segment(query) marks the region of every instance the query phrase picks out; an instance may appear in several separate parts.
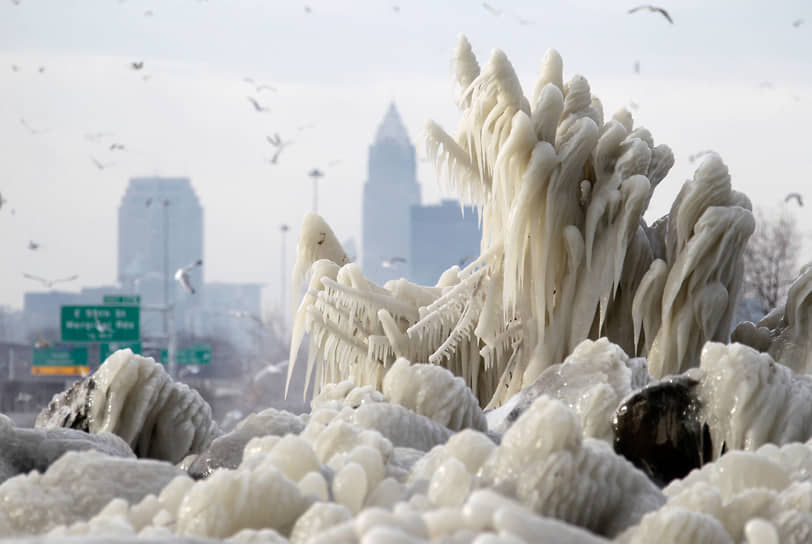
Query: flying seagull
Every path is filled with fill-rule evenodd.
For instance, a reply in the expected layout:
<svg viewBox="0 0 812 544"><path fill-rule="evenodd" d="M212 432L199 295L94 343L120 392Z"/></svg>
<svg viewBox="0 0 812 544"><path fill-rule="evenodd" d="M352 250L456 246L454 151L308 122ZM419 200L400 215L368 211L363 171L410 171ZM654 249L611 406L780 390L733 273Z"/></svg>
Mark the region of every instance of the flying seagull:
<svg viewBox="0 0 812 544"><path fill-rule="evenodd" d="M34 135L41 134L47 131L39 129L37 129L33 128L24 118L20 118L20 121L23 126L28 129L31 134Z"/></svg>
<svg viewBox="0 0 812 544"><path fill-rule="evenodd" d="M634 13L640 10L647 10L653 12L662 14L668 21L669 23L673 24L673 20L669 14L666 10L660 7L648 4L649 5L641 5L633 8L628 11L629 14Z"/></svg>
<svg viewBox="0 0 812 544"><path fill-rule="evenodd" d="M381 266L384 268L396 268L396 263L406 263L406 259L401 257L393 257L389 259L385 259L381 261Z"/></svg>
<svg viewBox="0 0 812 544"><path fill-rule="evenodd" d="M109 146L109 150L112 151L120 150L122 151L126 149L125 145L118 143L114 143Z"/></svg>
<svg viewBox="0 0 812 544"><path fill-rule="evenodd" d="M49 288L53 287L54 284L62 282L67 282L76 280L79 276L75 274L64 278L52 279L54 280L47 279L37 276L26 273L22 273L25 278L40 282L44 285Z"/></svg>
<svg viewBox="0 0 812 544"><path fill-rule="evenodd" d="M268 107L260 105L258 101L254 98L249 96L250 97L246 97L253 106L255 111L258 112L269 112L270 110Z"/></svg>
<svg viewBox="0 0 812 544"><path fill-rule="evenodd" d="M703 150L691 155L687 158L690 160L688 161L692 163L697 160L701 157L707 154L712 153L713 153L713 150Z"/></svg>
<svg viewBox="0 0 812 544"><path fill-rule="evenodd" d="M135 62L131 62L130 66L131 66L132 69L137 71L142 69L144 65L144 61L137 61Z"/></svg>
<svg viewBox="0 0 812 544"><path fill-rule="evenodd" d="M114 165L116 163L102 163L94 157L90 155L90 158L93 163L99 170L103 170L109 167Z"/></svg>
<svg viewBox="0 0 812 544"><path fill-rule="evenodd" d="M497 16L501 15L502 11L497 9L485 2L483 2L482 5L484 9L485 9L492 14L492 15Z"/></svg>
<svg viewBox="0 0 812 544"><path fill-rule="evenodd" d="M2 209L3 205L9 201L3 197L1 193L0 194L0 209Z"/></svg>
<svg viewBox="0 0 812 544"><path fill-rule="evenodd" d="M175 273L174 278L191 294L195 294L195 290L190 282L190 278L189 274L191 270L198 266L202 266L202 258L193 263L186 266L178 269Z"/></svg>
<svg viewBox="0 0 812 544"><path fill-rule="evenodd" d="M271 145L276 148L276 150L273 156L268 160L272 164L277 164L279 156L284 148L293 143L292 141L283 141L279 135L276 132L273 137L267 135L266 138Z"/></svg>
<svg viewBox="0 0 812 544"><path fill-rule="evenodd" d="M795 199L800 207L803 207L803 202L802 195L796 192L792 192L794 193L789 193L785 198L785 202L787 202L792 199Z"/></svg>
<svg viewBox="0 0 812 544"><path fill-rule="evenodd" d="M249 77L244 77L243 81L253 86L256 92L258 93L265 90L275 92L278 90L273 86L269 84L261 83L256 82L255 80Z"/></svg>
<svg viewBox="0 0 812 544"><path fill-rule="evenodd" d="M794 28L798 28L799 27L804 23L804 19L800 18L793 21L792 25Z"/></svg>
<svg viewBox="0 0 812 544"><path fill-rule="evenodd" d="M28 249L33 251L38 249L40 248L40 244L33 242L35 241L30 240L27 247Z"/></svg>

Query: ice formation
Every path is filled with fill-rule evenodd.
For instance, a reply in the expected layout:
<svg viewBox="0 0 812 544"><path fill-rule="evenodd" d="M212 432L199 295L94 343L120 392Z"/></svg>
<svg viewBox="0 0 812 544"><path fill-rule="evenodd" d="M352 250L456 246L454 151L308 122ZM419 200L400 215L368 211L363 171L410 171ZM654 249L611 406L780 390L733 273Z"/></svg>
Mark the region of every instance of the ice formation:
<svg viewBox="0 0 812 544"><path fill-rule="evenodd" d="M578 544L668 542L772 544L812 540L812 380L809 376L812 317L812 267L791 287L786 306L756 324L740 325L733 336L744 344L725 344L741 279L741 250L754 227L748 200L734 190L720 157L709 154L679 194L669 214L649 227L641 218L654 190L674 162L670 152L622 111L608 119L582 76L564 83L561 57L548 52L531 99L525 98L507 58L498 50L482 70L464 38L454 54L462 120L454 138L430 123L426 138L429 151L452 185L477 205L484 231L481 256L463 270L453 266L431 287L398 280L377 287L350 261L329 226L315 213L305 218L294 273L295 292L310 274L292 326L291 361L309 332L308 378L314 371L317 394L302 417L271 409L252 415L220 437L203 400L167 377L157 364L126 351L115 353L99 371L57 397L38 419L38 424L117 434L123 441L101 434L80 443L103 452L67 452L57 460L34 451L29 469L13 455L0 459L0 473L38 469L0 484L0 535L30 536L36 542L126 542L363 543L513 543L546 541ZM73 439L71 430L16 431L0 418L0 432L25 452L55 436ZM111 456L105 441L180 464Z"/></svg>
<svg viewBox="0 0 812 544"><path fill-rule="evenodd" d="M478 207L483 229L481 256L463 270L451 268L432 288L397 280L380 287L369 282L356 265L322 261L330 252L343 259L328 227L309 215L301 235L296 277L310 266L311 282L296 314L289 372L304 331L310 332L308 372L316 365L318 387L342 378L380 388L383 375L397 357L444 366L463 379L484 406L495 407L534 382L545 369L564 360L583 339L606 336L628 353L647 356L651 374L658 377L696 366L702 345L708 340L726 341L742 276L741 250L755 227L748 199L732 189L727 169L716 154L708 155L678 196L668 215L650 227L641 219L654 190L674 163L669 147L655 144L648 130L634 127L631 116L625 109L605 120L602 106L583 77L577 75L564 85L561 58L552 50L545 55L531 101L524 97L517 77L503 52L496 51L481 70L466 39L461 37L454 60L462 120L454 138L430 121L426 130L427 150L452 187ZM313 248L324 232L330 249Z"/></svg>
<svg viewBox="0 0 812 544"><path fill-rule="evenodd" d="M812 263L808 263L802 270L799 276L789 288L785 305L772 311L756 324L748 322L740 323L732 334L732 340L746 344L760 351L769 353L773 359L799 373L807 374L812 373Z"/></svg>
<svg viewBox="0 0 812 544"><path fill-rule="evenodd" d="M101 433L93 435L83 432L70 429L34 429L16 428L8 417L0 414L0 467L0 484L12 476L34 470L45 472L50 465L68 451L76 451L95 450L111 456L126 457L135 457L128 445L118 437L110 433Z"/></svg>
<svg viewBox="0 0 812 544"><path fill-rule="evenodd" d="M110 356L96 373L77 382L67 391L55 397L44 411L38 415L35 426L39 428L68 427L94 433L106 432L113 433L124 439L138 456L178 462L190 453L200 452L219 432L211 416L211 409L198 392L179 382L173 381L160 364L152 359L133 354L131 350L119 350Z"/></svg>

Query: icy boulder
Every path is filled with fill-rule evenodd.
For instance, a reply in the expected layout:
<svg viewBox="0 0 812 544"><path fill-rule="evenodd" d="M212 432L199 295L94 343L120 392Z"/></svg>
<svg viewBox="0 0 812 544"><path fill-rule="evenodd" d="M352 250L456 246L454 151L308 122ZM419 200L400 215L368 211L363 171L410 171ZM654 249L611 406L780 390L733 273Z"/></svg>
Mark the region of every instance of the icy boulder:
<svg viewBox="0 0 812 544"><path fill-rule="evenodd" d="M111 457L95 451L70 451L62 456L43 473L35 472L10 478L0 486L0 535L9 536L43 533L58 525L89 519L116 497L131 502L136 502L149 494L157 494L174 478L183 473L167 462Z"/></svg>
<svg viewBox="0 0 812 544"><path fill-rule="evenodd" d="M108 455L120 457L135 457L129 446L122 439L110 433L101 433L94 435L71 429L38 429L16 428L8 417L0 414L0 483L15 475L36 470L44 473L47 468L67 451L95 450Z"/></svg>
<svg viewBox="0 0 812 544"><path fill-rule="evenodd" d="M242 461L245 446L253 437L268 436L283 436L287 434L298 434L305 428L305 422L298 416L287 412L269 408L257 414L252 414L239 423L233 431L217 438L194 460L189 469L190 475L195 478L207 478L216 468L237 468Z"/></svg>
<svg viewBox="0 0 812 544"><path fill-rule="evenodd" d="M556 518L588 529L598 534L612 537L638 522L645 513L657 509L665 503L665 498L657 487L628 461L614 453L604 441L584 438L576 415L562 403L544 395L536 400L505 434L499 447L495 448L479 471L479 486L490 487L504 495L514 497L537 514Z"/></svg>
<svg viewBox="0 0 812 544"><path fill-rule="evenodd" d="M812 376L796 374L789 368L777 363L766 353L762 353L742 344L727 345L709 342L703 347L700 367L652 384L624 399L617 411L614 422L616 433L615 448L660 483L665 484L733 450L754 450L768 443L780 445L805 441L812 437Z"/></svg>
<svg viewBox="0 0 812 544"><path fill-rule="evenodd" d="M173 381L160 364L125 349L113 353L94 374L74 383L70 389L54 397L47 407L37 417L35 427L68 427L93 433L108 432L118 435L128 443L137 456L167 460L176 464L188 454L201 452L219 432L208 405L199 394L184 384Z"/></svg>
<svg viewBox="0 0 812 544"><path fill-rule="evenodd" d="M610 342L605 337L596 341L584 340L564 362L547 368L535 382L507 401L503 406L487 412L488 430L502 434L523 414L539 396L546 395L562 401L577 414L585 436L602 439L611 442L614 436L612 418L618 405L629 393L642 387L650 380L644 358L630 359L620 347Z"/></svg>

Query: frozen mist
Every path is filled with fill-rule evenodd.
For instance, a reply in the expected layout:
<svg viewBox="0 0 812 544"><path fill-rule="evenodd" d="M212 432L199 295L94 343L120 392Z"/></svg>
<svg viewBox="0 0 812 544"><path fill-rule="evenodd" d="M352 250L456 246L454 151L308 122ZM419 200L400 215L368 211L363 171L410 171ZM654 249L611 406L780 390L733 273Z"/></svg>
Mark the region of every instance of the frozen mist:
<svg viewBox="0 0 812 544"><path fill-rule="evenodd" d="M675 160L625 109L608 118L582 75L564 82L563 61L554 50L545 54L532 96L526 97L506 56L497 50L483 67L461 37L453 59L461 119L454 136L429 121L425 136L426 148L449 185L476 206L484 229L480 257L463 269L452 267L431 287L398 280L375 286L345 254L330 226L315 213L304 219L294 271L295 291L306 281L303 299L296 301L288 380L306 334L308 346L307 375L314 374L316 391L309 413L298 415L272 409L248 416L230 433L221 432L198 393L172 381L158 364L124 349L112 355L99 371L56 397L30 430L19 429L0 416L0 535L26 542L478 542L684 542L755 543L808 542L812 533L812 345L812 267L806 267L791 288L786 303L758 323L739 323L728 342L742 277L742 250L755 226L748 198L735 190L719 155L707 155L663 219L647 226L642 213Z"/></svg>

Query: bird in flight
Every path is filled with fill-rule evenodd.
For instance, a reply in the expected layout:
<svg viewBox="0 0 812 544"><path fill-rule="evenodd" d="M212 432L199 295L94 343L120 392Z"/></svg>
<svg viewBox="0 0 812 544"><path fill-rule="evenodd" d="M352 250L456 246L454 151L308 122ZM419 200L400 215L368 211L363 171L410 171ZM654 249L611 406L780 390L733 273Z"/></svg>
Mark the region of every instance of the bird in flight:
<svg viewBox="0 0 812 544"><path fill-rule="evenodd" d="M310 6L309 5L305 5L304 8L305 13L309 14L312 13L312 10Z"/></svg>
<svg viewBox="0 0 812 544"><path fill-rule="evenodd" d="M144 61L136 61L131 63L130 65L132 69L137 71L142 69L144 65Z"/></svg>
<svg viewBox="0 0 812 544"><path fill-rule="evenodd" d="M793 21L792 25L794 28L798 28L799 27L804 23L804 19L800 18Z"/></svg>
<svg viewBox="0 0 812 544"><path fill-rule="evenodd" d="M667 19L669 23L673 24L673 20L669 14L664 8L649 4L647 5L641 5L633 8L628 11L629 14L634 13L640 10L647 10L651 12L659 13Z"/></svg>
<svg viewBox="0 0 812 544"><path fill-rule="evenodd" d="M497 16L501 15L502 11L497 9L485 2L483 2L482 5L484 9L485 9L492 14L492 15Z"/></svg>
<svg viewBox="0 0 812 544"><path fill-rule="evenodd" d="M116 163L103 163L98 160L94 157L90 155L90 158L93 163L99 170L103 170L109 167L114 165Z"/></svg>
<svg viewBox="0 0 812 544"><path fill-rule="evenodd" d="M803 202L802 195L796 192L792 192L794 193L789 193L785 198L785 202L787 202L792 199L795 199L800 207L803 207Z"/></svg>
<svg viewBox="0 0 812 544"><path fill-rule="evenodd" d="M640 64L639 60L636 60L633 66L635 75L636 74L640 74Z"/></svg>
<svg viewBox="0 0 812 544"><path fill-rule="evenodd" d="M35 135L41 134L47 131L33 128L24 118L20 118L20 121L23 126L28 129L31 134Z"/></svg>
<svg viewBox="0 0 812 544"><path fill-rule="evenodd" d="M30 250L34 251L40 248L40 244L33 242L35 241L30 240L27 247Z"/></svg>
<svg viewBox="0 0 812 544"><path fill-rule="evenodd" d="M9 201L3 197L1 193L0 194L0 209L2 209L3 205Z"/></svg>
<svg viewBox="0 0 812 544"><path fill-rule="evenodd" d="M267 135L266 138L271 145L276 148L274 155L268 160L272 164L277 164L279 156L284 148L293 143L292 141L283 141L279 135L276 132L273 137Z"/></svg>
<svg viewBox="0 0 812 544"><path fill-rule="evenodd" d="M76 280L79 276L75 274L64 278L52 279L54 280L47 279L37 276L26 273L22 273L25 278L40 282L44 285L49 288L53 287L54 284L63 282L67 282Z"/></svg>
<svg viewBox="0 0 812 544"><path fill-rule="evenodd" d="M262 106L255 98L249 96L247 98L254 108L255 111L260 113L265 112L269 112L270 110L271 109L266 106Z"/></svg>
<svg viewBox="0 0 812 544"><path fill-rule="evenodd" d="M257 93L264 91L268 91L277 92L277 89L273 86L269 84L261 83L256 82L255 80L249 77L244 77L243 81L253 86Z"/></svg>
<svg viewBox="0 0 812 544"><path fill-rule="evenodd" d="M190 273L194 268L202 265L202 258L193 263L178 269L175 273L174 278L183 286L185 290L191 294L195 294L196 291L190 282Z"/></svg>
<svg viewBox="0 0 812 544"><path fill-rule="evenodd" d="M114 143L109 146L109 150L112 151L120 150L122 151L126 149L125 145L118 143Z"/></svg>
<svg viewBox="0 0 812 544"><path fill-rule="evenodd" d="M392 257L389 259L383 259L381 262L381 266L384 268L396 268L398 263L406 263L406 259L401 257Z"/></svg>

